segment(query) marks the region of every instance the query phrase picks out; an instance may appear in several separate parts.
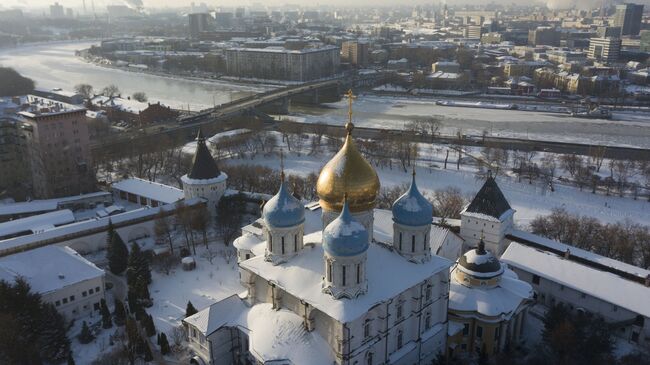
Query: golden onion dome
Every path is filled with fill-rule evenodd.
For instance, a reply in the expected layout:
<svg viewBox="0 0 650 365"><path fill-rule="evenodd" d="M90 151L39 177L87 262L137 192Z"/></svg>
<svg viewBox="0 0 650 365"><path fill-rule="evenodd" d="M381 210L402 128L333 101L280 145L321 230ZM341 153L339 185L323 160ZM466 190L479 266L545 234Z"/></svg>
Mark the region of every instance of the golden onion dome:
<svg viewBox="0 0 650 365"><path fill-rule="evenodd" d="M351 135L353 124L349 121L346 125L347 134L344 144L334 157L323 167L317 182L317 193L320 199L320 204L323 209L333 211L341 211L346 192L351 212L365 211L374 208L380 185L379 179L375 170L361 154L356 147Z"/></svg>

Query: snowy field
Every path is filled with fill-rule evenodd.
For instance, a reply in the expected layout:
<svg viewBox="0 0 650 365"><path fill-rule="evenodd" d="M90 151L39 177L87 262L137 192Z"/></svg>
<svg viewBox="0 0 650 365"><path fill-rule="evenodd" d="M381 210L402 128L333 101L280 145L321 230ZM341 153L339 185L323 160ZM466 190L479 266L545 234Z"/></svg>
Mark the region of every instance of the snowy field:
<svg viewBox="0 0 650 365"><path fill-rule="evenodd" d="M455 135L459 129L466 135L481 135L485 129L493 136L523 138L565 142L590 143L648 148L650 144L650 113L616 112L612 120L577 118L562 114L537 111L501 110L457 107L436 105L435 99L391 96L362 95L355 100L354 107L355 122L358 126L382 128L402 128L409 122L415 119L434 116L440 118L443 123L442 133ZM292 113L289 117L298 121L313 122L323 122L329 124L342 125L347 118L347 100L342 100L336 103L327 104L325 108L299 107L292 107Z"/></svg>
<svg viewBox="0 0 650 365"><path fill-rule="evenodd" d="M556 185L556 191L552 193L546 188L535 183L529 185L527 181L517 182L515 177L498 177L498 182L510 204L516 210L515 219L518 226L526 229L530 221L539 215L545 215L555 208L563 208L571 213L595 217L603 222L616 222L628 219L643 224L650 222L650 203L640 200L635 201L629 198L620 198L612 196L595 195L585 191L581 192L576 188ZM483 181L476 179L474 170L466 165L457 171L455 167L455 156L451 157L447 170L422 166L416 168L419 188L424 192L432 192L451 186L458 188L466 197L471 198L482 187ZM312 172L317 173L333 154L323 154L319 156L311 156L288 154L285 159L285 170L287 174L305 176ZM410 179L410 171L406 172L397 168L389 169L376 168L382 186L388 187L408 183ZM275 169L281 169L277 156L263 157L259 156L252 160L228 160L228 163L259 164Z"/></svg>

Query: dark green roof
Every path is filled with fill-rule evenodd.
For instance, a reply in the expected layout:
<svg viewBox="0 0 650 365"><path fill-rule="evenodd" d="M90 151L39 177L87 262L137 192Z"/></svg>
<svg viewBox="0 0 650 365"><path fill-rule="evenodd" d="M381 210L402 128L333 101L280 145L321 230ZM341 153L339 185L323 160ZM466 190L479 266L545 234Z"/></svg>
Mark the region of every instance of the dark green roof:
<svg viewBox="0 0 650 365"><path fill-rule="evenodd" d="M492 176L488 176L487 180L472 201L466 210L467 212L483 214L497 218L501 217L501 215L511 209L511 207Z"/></svg>
<svg viewBox="0 0 650 365"><path fill-rule="evenodd" d="M197 137L197 148L193 160L191 169L187 176L191 179L202 180L215 178L221 173L215 161L206 145L202 132L199 130Z"/></svg>

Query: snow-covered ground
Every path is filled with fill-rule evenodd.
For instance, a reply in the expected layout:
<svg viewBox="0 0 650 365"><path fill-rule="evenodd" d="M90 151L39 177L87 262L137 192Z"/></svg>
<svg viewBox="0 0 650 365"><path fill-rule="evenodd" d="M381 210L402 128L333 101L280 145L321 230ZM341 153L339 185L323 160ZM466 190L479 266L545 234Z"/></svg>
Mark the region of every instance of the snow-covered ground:
<svg viewBox="0 0 650 365"><path fill-rule="evenodd" d="M210 251L215 252L212 264L205 256L207 249L201 244L197 245L197 253L194 257L196 261L196 269L192 271L184 271L180 264L173 268L169 275L152 269L152 283L149 289L155 304L150 308L146 311L153 316L157 330L169 334L173 328L178 326L185 315L186 306L189 300L197 310L201 310L222 299L245 290L240 284L236 256L231 258L230 263L226 263L224 257L217 253L225 249L222 243L213 242L209 244ZM229 249L234 250L231 246Z"/></svg>
<svg viewBox="0 0 650 365"><path fill-rule="evenodd" d="M368 95L359 95L353 106L355 122L358 126L382 128L402 128L413 119L436 116L443 121L442 134L456 134L459 129L466 135L481 135L485 129L493 136L535 139L566 142L589 143L647 148L650 144L650 114L641 112L615 112L613 120L576 118L563 114L539 111L505 110L470 108L435 105L435 99L393 96ZM292 107L293 114L289 117L299 121L312 122L323 122L329 124L342 125L347 118L347 100L342 100L335 103L327 104L326 108Z"/></svg>
<svg viewBox="0 0 650 365"><path fill-rule="evenodd" d="M604 222L618 222L626 219L643 224L650 222L650 203L645 201L611 196L595 195L587 191L580 192L577 188L556 185L556 191L552 193L546 188L535 183L529 185L526 180L518 183L515 178L499 177L498 182L510 204L516 210L515 219L517 225L525 229L530 221L539 215L545 215L555 208L563 208L572 213L594 217ZM457 172L454 162L450 162L447 170L420 166L416 168L419 188L424 192L433 192L450 186L458 188L466 197L472 197L483 184L483 180L477 180L474 171L467 167L463 167ZM327 153L319 156L298 156L291 153L286 155L284 163L286 174L305 176L312 172L317 173L332 155ZM389 169L376 168L382 186L390 187L407 183L410 178L410 171L406 172L397 168ZM276 169L280 168L279 159L275 156L259 156L252 160L229 160L228 163L253 163L267 166ZM455 157L450 157L450 161L455 161Z"/></svg>

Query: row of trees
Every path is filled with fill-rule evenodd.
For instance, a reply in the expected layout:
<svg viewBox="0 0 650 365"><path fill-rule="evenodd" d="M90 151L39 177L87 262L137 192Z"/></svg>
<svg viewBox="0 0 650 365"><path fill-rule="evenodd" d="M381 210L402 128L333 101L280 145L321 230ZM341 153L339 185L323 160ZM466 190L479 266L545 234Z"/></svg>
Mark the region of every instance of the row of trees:
<svg viewBox="0 0 650 365"><path fill-rule="evenodd" d="M546 216L539 216L530 223L532 232L557 241L564 242L589 251L634 265L642 267L650 267L650 228L630 221L605 224L601 223L595 218L571 214L562 209L556 209Z"/></svg>
<svg viewBox="0 0 650 365"><path fill-rule="evenodd" d="M77 94L82 95L85 99L89 99L95 96L95 91L92 85L83 83L74 86L74 90ZM120 95L121 92L117 86L113 84L109 84L99 91L99 94L108 97L112 97ZM146 102L148 99L144 92L134 92L131 97L135 100L141 102Z"/></svg>

